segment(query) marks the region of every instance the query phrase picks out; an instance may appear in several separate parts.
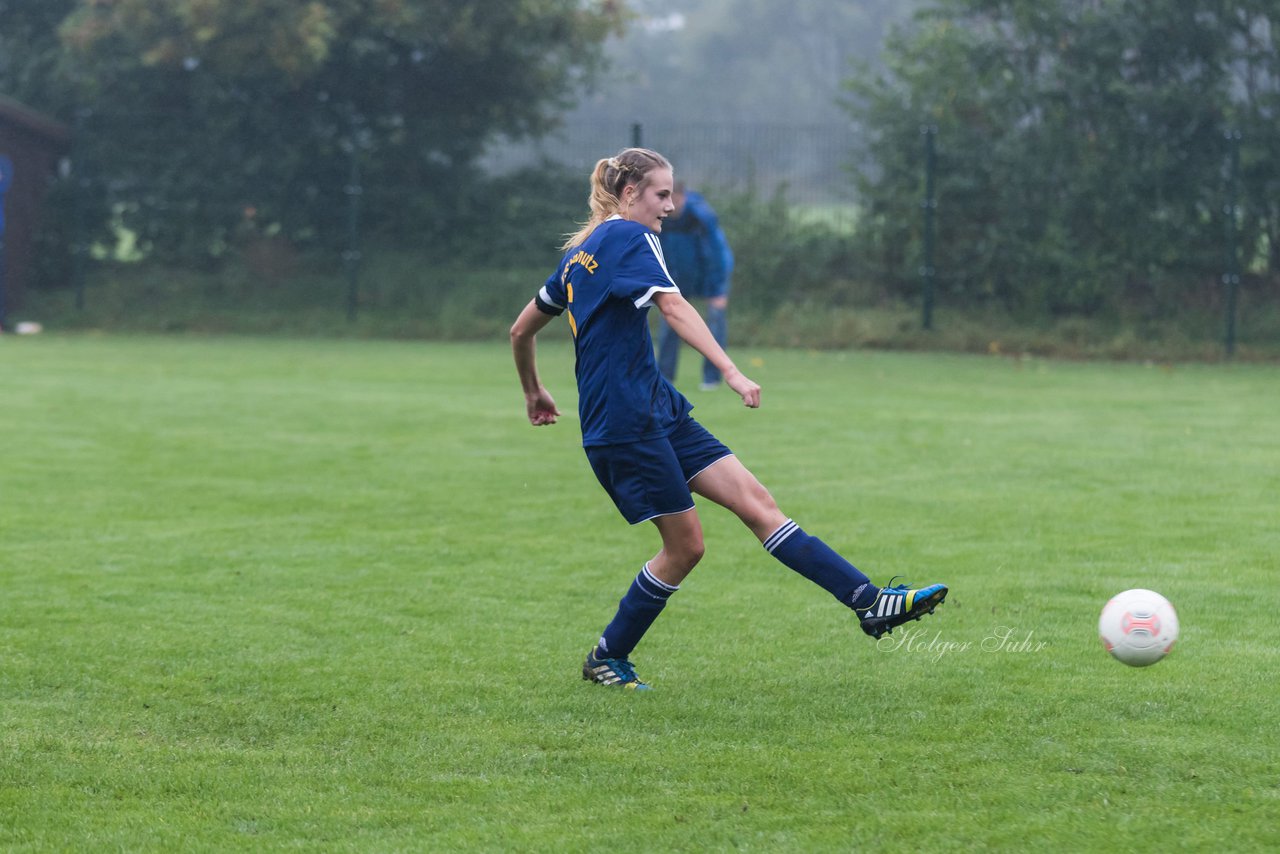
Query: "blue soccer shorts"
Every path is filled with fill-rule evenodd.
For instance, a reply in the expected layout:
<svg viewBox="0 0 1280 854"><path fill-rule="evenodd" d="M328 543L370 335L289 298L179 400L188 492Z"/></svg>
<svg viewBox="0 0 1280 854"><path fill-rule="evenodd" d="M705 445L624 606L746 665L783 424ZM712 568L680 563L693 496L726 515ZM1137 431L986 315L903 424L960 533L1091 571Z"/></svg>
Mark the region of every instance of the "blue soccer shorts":
<svg viewBox="0 0 1280 854"><path fill-rule="evenodd" d="M685 512L695 506L688 483L698 474L720 459L732 455L732 451L692 418L686 416L666 438L585 448L588 459L597 477L625 519L633 525L661 516Z"/></svg>

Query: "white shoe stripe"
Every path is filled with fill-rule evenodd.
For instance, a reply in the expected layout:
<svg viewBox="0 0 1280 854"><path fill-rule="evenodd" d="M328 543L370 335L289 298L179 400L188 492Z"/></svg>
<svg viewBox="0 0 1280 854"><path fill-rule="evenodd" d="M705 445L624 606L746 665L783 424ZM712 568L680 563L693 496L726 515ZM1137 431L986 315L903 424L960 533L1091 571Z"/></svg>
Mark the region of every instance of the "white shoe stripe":
<svg viewBox="0 0 1280 854"><path fill-rule="evenodd" d="M876 616L881 617L895 616L904 610L905 598L902 594L890 594L886 595L882 594L879 603Z"/></svg>

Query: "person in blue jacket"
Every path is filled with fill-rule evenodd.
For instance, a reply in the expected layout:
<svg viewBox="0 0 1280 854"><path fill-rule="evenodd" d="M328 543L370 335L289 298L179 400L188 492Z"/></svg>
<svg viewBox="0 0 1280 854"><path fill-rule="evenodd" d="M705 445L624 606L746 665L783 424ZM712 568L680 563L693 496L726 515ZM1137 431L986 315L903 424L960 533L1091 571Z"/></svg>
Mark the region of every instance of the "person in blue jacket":
<svg viewBox="0 0 1280 854"><path fill-rule="evenodd" d="M727 311L734 258L715 211L702 195L687 188L683 182L677 182L671 199L676 209L665 223L659 238L668 269L685 298L698 298L707 300L705 322L722 349L727 348ZM670 381L675 382L681 339L665 321L660 320L658 330L658 362L661 373ZM701 389L714 390L722 381L721 373L709 359L703 360Z"/></svg>

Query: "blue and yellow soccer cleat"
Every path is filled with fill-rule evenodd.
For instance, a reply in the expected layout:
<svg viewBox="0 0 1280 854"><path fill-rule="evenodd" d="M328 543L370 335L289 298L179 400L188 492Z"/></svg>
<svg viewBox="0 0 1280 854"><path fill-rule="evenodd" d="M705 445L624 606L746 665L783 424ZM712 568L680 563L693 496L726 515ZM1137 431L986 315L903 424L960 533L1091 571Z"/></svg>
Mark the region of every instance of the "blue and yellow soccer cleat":
<svg viewBox="0 0 1280 854"><path fill-rule="evenodd" d="M905 585L883 587L876 599L867 609L857 609L863 631L870 636L877 639L900 625L932 613L937 606L943 602L949 589L943 584L935 584L913 590Z"/></svg>
<svg viewBox="0 0 1280 854"><path fill-rule="evenodd" d="M649 685L639 680L631 663L628 659L605 658L597 658L593 649L584 662L582 670L584 680L607 686L631 690L651 690Z"/></svg>

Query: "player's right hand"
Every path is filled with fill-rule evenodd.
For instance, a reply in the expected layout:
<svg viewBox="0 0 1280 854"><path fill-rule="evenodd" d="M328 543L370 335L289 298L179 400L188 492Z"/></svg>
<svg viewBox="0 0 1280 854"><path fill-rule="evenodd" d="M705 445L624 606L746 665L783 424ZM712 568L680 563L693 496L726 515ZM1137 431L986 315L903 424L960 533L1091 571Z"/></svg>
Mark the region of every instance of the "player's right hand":
<svg viewBox="0 0 1280 854"><path fill-rule="evenodd" d="M526 394L526 404L528 419L533 426L539 426L556 423L556 418L561 414L550 394L542 387L534 394Z"/></svg>

